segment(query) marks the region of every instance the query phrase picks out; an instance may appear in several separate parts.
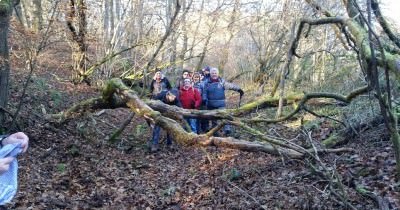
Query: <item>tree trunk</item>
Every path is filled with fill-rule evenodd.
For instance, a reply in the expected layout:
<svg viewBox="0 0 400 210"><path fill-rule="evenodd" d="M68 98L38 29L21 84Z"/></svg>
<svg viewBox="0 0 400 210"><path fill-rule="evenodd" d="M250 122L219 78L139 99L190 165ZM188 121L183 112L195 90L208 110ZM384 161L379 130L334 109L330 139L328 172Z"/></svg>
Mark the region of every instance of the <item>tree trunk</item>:
<svg viewBox="0 0 400 210"><path fill-rule="evenodd" d="M33 26L35 31L40 31L42 28L43 24L42 9L42 5L41 0L33 0L34 8Z"/></svg>
<svg viewBox="0 0 400 210"><path fill-rule="evenodd" d="M12 13L12 2L3 0L4 1L0 1L0 108L6 109L7 107L9 91L9 86L10 64L9 60L8 37L8 31L9 27L10 17ZM5 111L0 109L0 127L4 126L5 118Z"/></svg>
<svg viewBox="0 0 400 210"><path fill-rule="evenodd" d="M171 29L170 41L171 39L170 43L169 47L170 47L169 57L168 59L168 54L165 54L166 58L163 59L169 60L170 63L172 68L176 68L177 67L176 63L177 55L177 40L179 36L179 35L174 28L172 31ZM171 22L171 18L173 17L174 9L174 0L169 0L167 1L166 14L166 20L167 18L166 27L168 27L169 26Z"/></svg>
<svg viewBox="0 0 400 210"><path fill-rule="evenodd" d="M183 0L182 3L182 7L185 8L183 12L181 20L182 28L183 40L182 47L180 51L179 58L179 67L183 69L184 65L185 56L187 51L188 45L188 39L189 41L188 35L189 31L188 30L186 19L187 14L189 9L190 9L191 3L190 1L188 5L187 0ZM197 71L197 69L194 69L194 71Z"/></svg>
<svg viewBox="0 0 400 210"><path fill-rule="evenodd" d="M114 0L109 0L110 2L109 7L110 11L109 9L110 20L109 18L110 22L109 33L112 37L112 34L114 34L115 25L115 21L114 6Z"/></svg>
<svg viewBox="0 0 400 210"><path fill-rule="evenodd" d="M211 28L210 29L203 47L202 52L201 52L199 61L196 67L196 69L201 69L201 67L203 64L208 48L208 46L212 37L212 36L216 29L216 27L218 24L218 18L215 18L218 16L214 16L213 19L213 24Z"/></svg>
<svg viewBox="0 0 400 210"><path fill-rule="evenodd" d="M104 43L109 43L109 39L110 35L109 31L110 25L109 27L110 19L110 8L109 1L105 0L107 1L104 1L104 8L103 25L103 37ZM108 46L108 44L105 45Z"/></svg>
<svg viewBox="0 0 400 210"><path fill-rule="evenodd" d="M225 66L227 63L229 59L230 46L232 41L234 37L234 28L238 13L238 10L240 10L240 2L237 0L235 0L233 11L232 11L229 24L228 26L228 30L229 36L226 43L224 45L223 49L221 49L222 51L222 55L218 66L219 68L224 74L226 77L227 71L225 74Z"/></svg>
<svg viewBox="0 0 400 210"><path fill-rule="evenodd" d="M32 17L32 12L31 2L22 1L20 5L21 15L21 22L23 22L25 27L28 28L32 28L32 21L30 17Z"/></svg>
<svg viewBox="0 0 400 210"><path fill-rule="evenodd" d="M289 72L290 64L293 56L291 48L289 50L288 48L286 63L283 68L281 72L281 76L279 86L280 90L279 97L279 105L277 110L276 117L277 118L281 117L282 113L283 103L285 91L285 81L287 76ZM292 43L295 37L296 24L294 23L293 23L291 31L291 39L290 37L291 43Z"/></svg>
<svg viewBox="0 0 400 210"><path fill-rule="evenodd" d="M86 13L86 5L85 0L70 0L68 14L67 25L71 33L72 40L71 40L73 68L72 80L75 84L80 83L83 81L90 85L89 76L86 71L87 50L86 39L87 28Z"/></svg>
<svg viewBox="0 0 400 210"><path fill-rule="evenodd" d="M200 26L202 19L203 16L201 14L196 25L190 46L193 46L190 48L189 57L193 57L194 52L194 48L195 44L197 41L197 36L199 32ZM203 11L204 7L204 0L201 0L200 7L199 11ZM198 64L195 68L196 70L200 70L201 68L202 63L201 62L199 66Z"/></svg>

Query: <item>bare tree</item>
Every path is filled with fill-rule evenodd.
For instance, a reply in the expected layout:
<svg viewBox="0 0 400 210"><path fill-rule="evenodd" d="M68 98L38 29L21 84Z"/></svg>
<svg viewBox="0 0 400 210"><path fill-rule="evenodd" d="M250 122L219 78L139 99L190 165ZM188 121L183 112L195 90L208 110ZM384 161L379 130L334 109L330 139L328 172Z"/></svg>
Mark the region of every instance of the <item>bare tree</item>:
<svg viewBox="0 0 400 210"><path fill-rule="evenodd" d="M87 11L85 0L70 0L68 5L67 18L67 25L70 32L72 53L73 67L73 72L72 81L75 83L79 83L83 81L90 85L90 83L88 76L86 72L87 64L86 66L87 60L87 45L86 40L87 30L86 9Z"/></svg>

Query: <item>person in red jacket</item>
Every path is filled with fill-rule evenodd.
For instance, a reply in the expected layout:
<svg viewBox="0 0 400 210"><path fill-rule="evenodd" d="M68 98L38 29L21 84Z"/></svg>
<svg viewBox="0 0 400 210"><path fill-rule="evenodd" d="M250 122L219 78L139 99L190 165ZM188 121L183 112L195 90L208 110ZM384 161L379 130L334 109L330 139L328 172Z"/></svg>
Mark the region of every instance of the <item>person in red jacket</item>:
<svg viewBox="0 0 400 210"><path fill-rule="evenodd" d="M190 78L185 78L183 81L183 85L181 86L180 91L179 98L183 109L199 109L202 102L201 95L199 91L195 88L193 86L192 82ZM197 133L198 133L197 127L196 118L185 118L191 128L192 132Z"/></svg>

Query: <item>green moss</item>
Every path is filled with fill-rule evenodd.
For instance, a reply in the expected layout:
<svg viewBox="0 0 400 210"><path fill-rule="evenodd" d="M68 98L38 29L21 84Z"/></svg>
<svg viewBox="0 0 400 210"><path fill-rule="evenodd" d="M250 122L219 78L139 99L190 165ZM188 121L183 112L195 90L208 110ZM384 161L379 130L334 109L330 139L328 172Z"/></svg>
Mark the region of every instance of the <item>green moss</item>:
<svg viewBox="0 0 400 210"><path fill-rule="evenodd" d="M0 15L2 15L7 14L7 15L11 14L12 10L12 7L10 3L10 0L0 0Z"/></svg>
<svg viewBox="0 0 400 210"><path fill-rule="evenodd" d="M337 134L334 134L330 136L322 142L323 146L324 144L326 148L330 148L334 146L339 142L342 140L340 139L339 138Z"/></svg>
<svg viewBox="0 0 400 210"><path fill-rule="evenodd" d="M363 195L365 195L369 193L369 192L365 187L361 185L357 185L356 187L356 191Z"/></svg>

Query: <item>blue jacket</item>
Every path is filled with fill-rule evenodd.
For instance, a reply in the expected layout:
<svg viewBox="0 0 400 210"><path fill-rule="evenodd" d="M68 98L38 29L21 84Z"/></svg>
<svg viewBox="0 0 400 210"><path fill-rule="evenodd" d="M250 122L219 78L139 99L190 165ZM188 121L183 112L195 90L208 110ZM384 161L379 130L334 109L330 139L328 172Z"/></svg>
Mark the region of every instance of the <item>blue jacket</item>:
<svg viewBox="0 0 400 210"><path fill-rule="evenodd" d="M230 90L239 91L240 87L235 84L227 82L223 79L219 77L217 81L212 81L212 79L205 80L202 95L203 100L206 104L208 109L211 109L222 108L226 106L225 101L225 91L226 89Z"/></svg>
<svg viewBox="0 0 400 210"><path fill-rule="evenodd" d="M200 93L201 96L202 94L202 93L204 85L202 84L205 84L201 81L198 82L193 84L193 88L197 89Z"/></svg>

